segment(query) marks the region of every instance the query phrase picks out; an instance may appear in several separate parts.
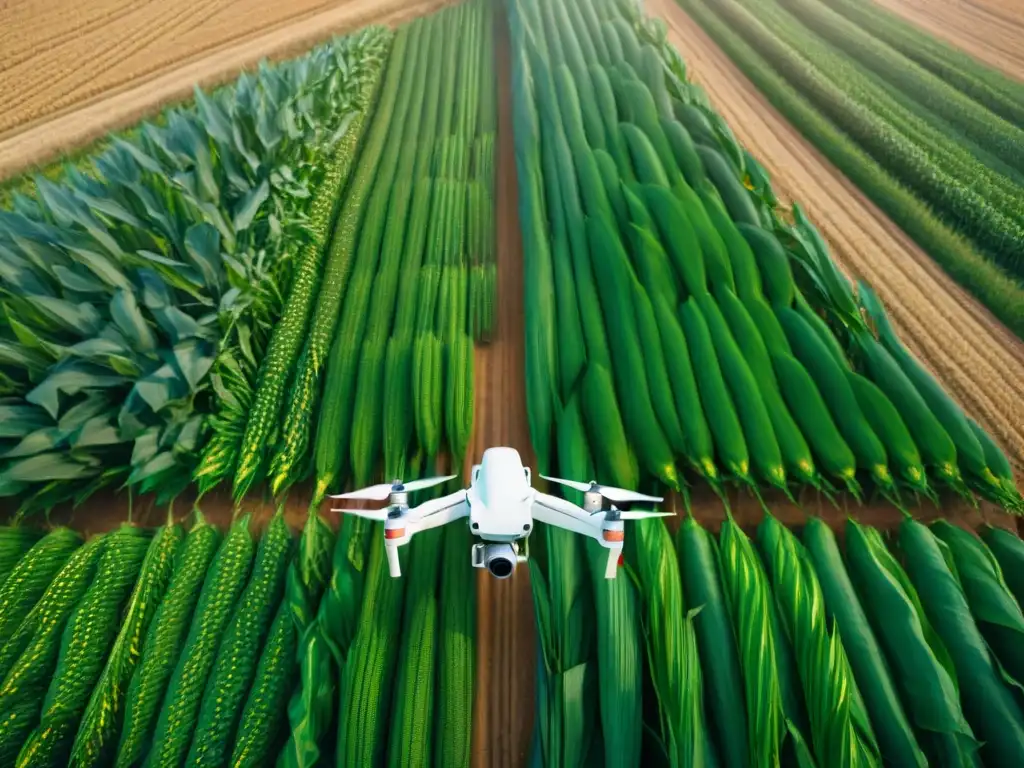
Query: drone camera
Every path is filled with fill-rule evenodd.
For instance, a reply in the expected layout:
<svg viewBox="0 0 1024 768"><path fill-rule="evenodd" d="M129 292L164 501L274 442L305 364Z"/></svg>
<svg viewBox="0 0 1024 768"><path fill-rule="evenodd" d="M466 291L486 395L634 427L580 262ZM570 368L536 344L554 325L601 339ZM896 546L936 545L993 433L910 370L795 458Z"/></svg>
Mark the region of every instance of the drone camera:
<svg viewBox="0 0 1024 768"><path fill-rule="evenodd" d="M473 546L473 567L486 568L494 578L502 579L509 578L513 573L520 558L512 543L490 543L488 544L477 544Z"/></svg>

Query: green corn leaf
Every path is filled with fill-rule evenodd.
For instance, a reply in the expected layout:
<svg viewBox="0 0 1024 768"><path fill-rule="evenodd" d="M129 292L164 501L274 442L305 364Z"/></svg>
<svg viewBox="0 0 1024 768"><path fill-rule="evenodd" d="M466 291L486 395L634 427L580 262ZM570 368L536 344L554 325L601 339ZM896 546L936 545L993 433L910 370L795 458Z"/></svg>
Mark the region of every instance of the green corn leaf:
<svg viewBox="0 0 1024 768"><path fill-rule="evenodd" d="M52 373L41 383L26 395L26 400L44 409L52 418L57 419L60 409L60 395L75 395L87 389L101 389L122 384L125 380L124 377L111 375L98 367L75 361L63 365Z"/></svg>
<svg viewBox="0 0 1024 768"><path fill-rule="evenodd" d="M765 562L772 579L780 620L794 649L797 668L807 705L813 751L821 766L862 766L877 765L881 758L837 629L829 631L823 595L811 561L799 540L773 516L766 515L759 527L759 539L766 554Z"/></svg>
<svg viewBox="0 0 1024 768"><path fill-rule="evenodd" d="M947 547L972 615L998 661L1017 682L1024 682L1024 615L1006 584L999 563L985 544L973 534L941 519L931 526L931 530Z"/></svg>
<svg viewBox="0 0 1024 768"><path fill-rule="evenodd" d="M0 439L20 438L49 423L50 421L45 412L36 406L15 402L0 402Z"/></svg>
<svg viewBox="0 0 1024 768"><path fill-rule="evenodd" d="M946 546L927 527L908 518L900 527L900 549L907 563L907 571L920 595L923 607L948 649L959 679L964 711L982 743L981 754L986 763L990 761L996 764L1024 759L1024 717L1016 700L1004 681L999 666L984 641L970 612L964 592L956 572L950 568L943 550Z"/></svg>
<svg viewBox="0 0 1024 768"><path fill-rule="evenodd" d="M56 449L63 440L64 434L58 427L47 427L28 434L12 448L2 454L2 458L9 459L31 456Z"/></svg>
<svg viewBox="0 0 1024 768"><path fill-rule="evenodd" d="M73 480L91 476L98 473L97 468L76 461L61 453L42 453L31 457L16 460L7 465L0 474L0 481L22 483L27 482L36 483Z"/></svg>

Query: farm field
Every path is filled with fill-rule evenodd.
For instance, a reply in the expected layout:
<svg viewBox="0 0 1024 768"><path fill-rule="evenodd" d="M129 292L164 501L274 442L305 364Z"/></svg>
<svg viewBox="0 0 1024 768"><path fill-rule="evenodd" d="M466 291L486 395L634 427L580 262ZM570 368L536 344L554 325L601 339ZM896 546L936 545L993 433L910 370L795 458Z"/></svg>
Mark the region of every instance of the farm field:
<svg viewBox="0 0 1024 768"><path fill-rule="evenodd" d="M867 278L883 297L903 338L932 370L939 373L949 390L991 430L1004 441L1016 466L1024 466L1024 408L1019 376L1024 372L1024 345L960 288L934 262L784 120L689 16L671 0L658 0L651 6L667 20L675 41L691 63L694 79L705 87L716 108L724 115L743 144L765 163L781 197L804 204L827 237L839 262L850 275ZM968 341L976 334L987 342L976 344Z"/></svg>
<svg viewBox="0 0 1024 768"><path fill-rule="evenodd" d="M293 55L332 35L373 23L393 24L428 13L444 4L441 0L385 0L381 2L353 0L339 4L312 0L296 4L253 2L191 3L183 20L178 3L170 6L154 2L75 4L56 2L46 5L47 25L34 22L37 6L30 2L5 4L0 16L11 15L0 27L12 46L0 48L0 81L7 104L0 125L0 179L31 167L48 163L64 152L78 150L110 131L125 128L167 105L189 97L195 85L214 86L232 78L241 68L254 65L260 58ZM148 25L162 18L173 33L167 38ZM86 57L83 66L81 51L100 46L106 56ZM19 82L27 66L31 89L9 84ZM120 45L124 35L134 34L133 46ZM37 48L45 52L38 59L30 54ZM108 25L112 18L126 26ZM210 26L206 17L222 22Z"/></svg>
<svg viewBox="0 0 1024 768"><path fill-rule="evenodd" d="M1011 683L1024 679L1024 545L1018 535L1024 455L1024 343L934 261L783 117L674 0L530 0L299 5L239 26L222 21L236 5L205 5L204 37L190 36L183 57L134 74L129 57L104 86L0 139L0 178L69 150L75 164L19 189L0 219L0 766L185 765L686 766L936 764L937 754L1001 765L1024 761L1024 704ZM459 488L488 447L514 446L539 489L562 497L556 513L584 496L541 473L664 495L664 521L608 506L569 525L538 525L513 579L469 569L469 526L419 529L415 510L367 519L337 512L331 495L393 480L462 473L458 481L412 495L413 505ZM157 7L95 4L66 26L98 32ZM124 131L95 157L73 153L111 130ZM276 61L233 79L264 53ZM183 99L156 122L134 124ZM153 29L152 46L175 40Z"/></svg>
<svg viewBox="0 0 1024 768"><path fill-rule="evenodd" d="M784 0L755 7L740 0L685 0L681 3L776 108L937 263L1017 336L1024 334L1020 264L1022 195L1020 189L1024 115L1019 109L1021 84L936 41L926 34L872 6L846 0L836 0L834 8L818 0Z"/></svg>
<svg viewBox="0 0 1024 768"><path fill-rule="evenodd" d="M942 0L938 2L922 2L918 0L879 0L879 4L913 22L923 29L961 48L970 54L1020 80L1024 80L1024 45L1021 41L1022 24L1020 3L1015 0L989 0L977 3Z"/></svg>
<svg viewBox="0 0 1024 768"><path fill-rule="evenodd" d="M336 5L325 0L303 0L293 3L274 3L261 0L163 3L147 0L108 0L83 4L46 0L42 2L7 2L0 12L0 110L0 138L37 123L143 80L176 69L207 56L316 16ZM336 31L358 27L387 16L389 4L346 2ZM261 40L260 56L268 54L289 36ZM192 76L192 81L205 82L208 76Z"/></svg>

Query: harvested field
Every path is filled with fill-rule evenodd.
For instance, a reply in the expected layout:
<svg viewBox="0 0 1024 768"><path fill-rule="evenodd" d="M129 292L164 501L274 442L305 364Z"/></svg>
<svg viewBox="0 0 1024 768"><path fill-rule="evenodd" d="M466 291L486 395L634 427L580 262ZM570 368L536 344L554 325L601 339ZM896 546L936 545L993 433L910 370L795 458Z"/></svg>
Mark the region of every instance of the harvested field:
<svg viewBox="0 0 1024 768"><path fill-rule="evenodd" d="M880 5L900 15L926 31L960 48L974 57L1019 79L1024 80L1024 10L1018 0L975 0L969 3L957 0L876 0Z"/></svg>
<svg viewBox="0 0 1024 768"><path fill-rule="evenodd" d="M320 0L306 0L293 6L254 0L208 4L174 3L174 17L159 31L130 20L147 10L150 23L160 24L168 7L156 3L96 2L84 9L56 0L41 9L26 3L6 5L0 10L0 180L85 146L110 131L127 127L164 106L189 97L197 84L205 87L225 82L264 57L279 58L296 54L331 36L373 23L394 24L429 13L446 4L441 0L384 0L352 0L333 6ZM61 37L55 25L41 20L40 13L70 19ZM46 39L31 40L31 29L47 29ZM79 47L83 40L92 40L88 47ZM243 22L232 20L241 14Z"/></svg>
<svg viewBox="0 0 1024 768"><path fill-rule="evenodd" d="M1024 346L958 287L918 247L788 124L769 104L687 14L670 0L653 0L650 12L662 15L670 24L670 38L683 54L694 79L706 89L714 107L723 115L741 142L764 164L781 199L798 200L829 242L836 259L850 275L867 279L888 307L902 339L943 382L950 394L1000 441L1018 472L1024 463Z"/></svg>
<svg viewBox="0 0 1024 768"><path fill-rule="evenodd" d="M305 0L283 4L261 0L163 3L150 0L109 0L84 4L52 0L43 3L27 2L5 4L0 17L0 109L0 135L117 90L221 50L319 16L333 9L342 29L363 24L368 17L384 17L396 4L355 2L333 3L329 0ZM349 22L341 21L340 10Z"/></svg>

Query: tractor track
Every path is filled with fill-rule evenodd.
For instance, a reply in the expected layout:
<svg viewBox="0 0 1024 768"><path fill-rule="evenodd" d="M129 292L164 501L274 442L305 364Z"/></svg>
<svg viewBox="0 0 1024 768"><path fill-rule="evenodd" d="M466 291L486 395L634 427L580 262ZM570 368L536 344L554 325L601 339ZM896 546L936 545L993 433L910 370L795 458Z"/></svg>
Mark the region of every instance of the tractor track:
<svg viewBox="0 0 1024 768"><path fill-rule="evenodd" d="M1014 78L1024 81L1024 3L1018 0L904 0L875 0L879 5L913 23L922 29L961 49L972 56Z"/></svg>

